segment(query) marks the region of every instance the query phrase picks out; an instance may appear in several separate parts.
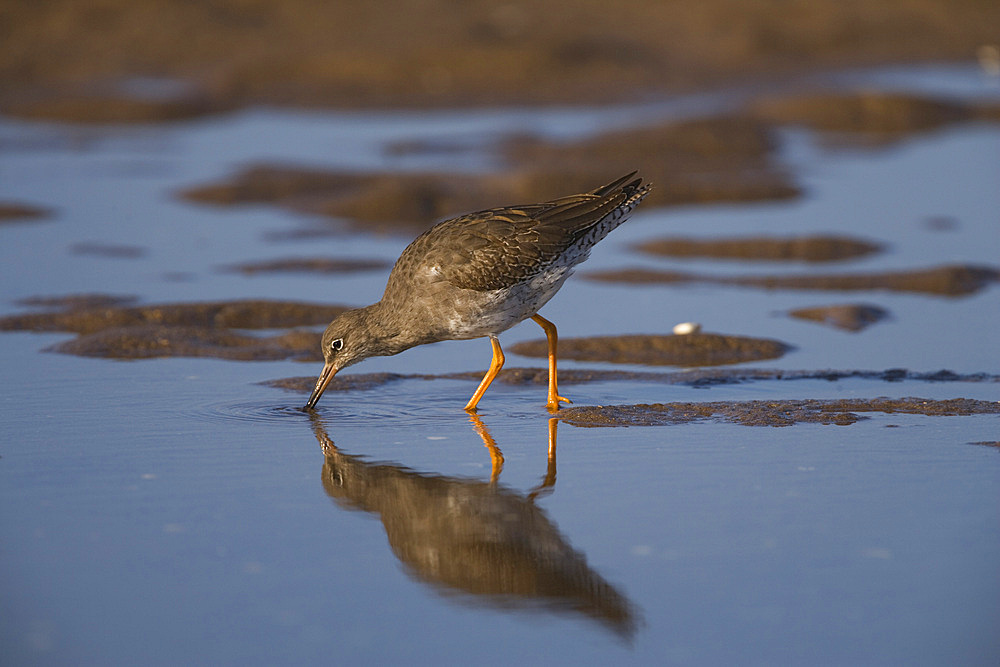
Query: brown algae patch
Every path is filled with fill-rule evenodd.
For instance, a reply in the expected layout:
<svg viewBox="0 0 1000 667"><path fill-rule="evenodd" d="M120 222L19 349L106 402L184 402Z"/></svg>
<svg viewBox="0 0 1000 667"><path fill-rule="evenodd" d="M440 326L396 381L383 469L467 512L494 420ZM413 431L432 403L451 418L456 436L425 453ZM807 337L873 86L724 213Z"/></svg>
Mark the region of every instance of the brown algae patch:
<svg viewBox="0 0 1000 667"><path fill-rule="evenodd" d="M897 413L942 416L961 416L977 414L1000 414L1000 403L969 399L934 400L919 398L890 399L882 397L873 399L793 400L771 401L740 401L693 403L683 402L611 406L575 407L564 408L558 415L561 420L577 426L651 426L677 424L712 420L751 426L788 426L799 423L849 425L868 417L856 413L877 412L889 414Z"/></svg>
<svg viewBox="0 0 1000 667"><path fill-rule="evenodd" d="M774 289L831 291L854 291L885 290L899 292L912 292L942 296L964 296L978 292L990 284L1000 281L1000 271L991 267L968 265L948 265L929 269L876 273L852 273L817 275L739 276L716 276L675 271L662 271L637 268L591 272L583 275L589 279L608 282L623 282L640 284L702 283Z"/></svg>
<svg viewBox="0 0 1000 667"><path fill-rule="evenodd" d="M866 304L844 304L794 309L788 313L792 317L817 322L852 332L857 332L889 317L888 311L880 307Z"/></svg>
<svg viewBox="0 0 1000 667"><path fill-rule="evenodd" d="M389 263L379 260L341 259L321 258L291 258L258 262L251 262L222 267L225 272L237 272L252 276L261 273L304 273L339 274L360 272L390 268Z"/></svg>
<svg viewBox="0 0 1000 667"><path fill-rule="evenodd" d="M559 339L559 357L565 359L648 365L703 366L719 365L780 358L792 347L778 341L772 340L704 333L683 335L633 335ZM547 356L547 344L545 340L520 342L511 347L512 352L526 356L543 358Z"/></svg>
<svg viewBox="0 0 1000 667"><path fill-rule="evenodd" d="M884 250L882 245L868 241L846 237L828 236L807 236L795 238L778 238L764 237L709 239L704 240L678 237L651 240L634 246L641 252L652 255L675 258L704 258L746 260L777 261L830 262L863 257Z"/></svg>
<svg viewBox="0 0 1000 667"><path fill-rule="evenodd" d="M61 303L68 307L61 310L13 315L0 318L0 331L65 331L79 334L78 338L49 347L50 351L87 356L130 359L169 356L190 356L248 360L292 359L319 360L319 334L306 331L291 331L277 336L250 336L234 330L284 329L325 324L344 311L347 307L291 302L265 301L204 302L139 306L122 306L83 297L65 297ZM42 303L53 303L53 298L45 298Z"/></svg>

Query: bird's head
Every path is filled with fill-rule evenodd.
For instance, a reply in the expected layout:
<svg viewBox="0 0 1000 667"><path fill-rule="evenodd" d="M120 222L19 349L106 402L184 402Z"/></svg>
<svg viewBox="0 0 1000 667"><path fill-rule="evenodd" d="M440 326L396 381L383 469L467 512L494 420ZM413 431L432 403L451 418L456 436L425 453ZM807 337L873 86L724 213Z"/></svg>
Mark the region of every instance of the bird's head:
<svg viewBox="0 0 1000 667"><path fill-rule="evenodd" d="M378 353L372 349L372 338L368 333L367 319L365 309L346 311L329 324L322 337L321 347L324 358L324 366L305 408L312 410L337 372Z"/></svg>

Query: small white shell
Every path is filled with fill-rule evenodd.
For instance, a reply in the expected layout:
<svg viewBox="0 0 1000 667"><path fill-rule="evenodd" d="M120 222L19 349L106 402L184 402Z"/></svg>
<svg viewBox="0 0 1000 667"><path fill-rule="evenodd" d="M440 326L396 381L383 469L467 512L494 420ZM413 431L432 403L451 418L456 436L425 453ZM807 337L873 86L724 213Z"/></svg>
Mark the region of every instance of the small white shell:
<svg viewBox="0 0 1000 667"><path fill-rule="evenodd" d="M702 327L701 324L694 322L683 322L685 323L680 323L674 326L672 331L676 335L685 335L699 333Z"/></svg>

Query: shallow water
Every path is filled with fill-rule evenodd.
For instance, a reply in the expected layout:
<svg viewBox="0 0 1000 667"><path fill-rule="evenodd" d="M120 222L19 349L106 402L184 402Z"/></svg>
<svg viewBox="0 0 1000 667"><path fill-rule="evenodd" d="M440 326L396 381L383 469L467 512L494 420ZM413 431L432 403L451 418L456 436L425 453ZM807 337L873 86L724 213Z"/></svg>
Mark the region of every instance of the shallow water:
<svg viewBox="0 0 1000 667"><path fill-rule="evenodd" d="M972 443L1000 440L997 418L876 414L854 425L754 428L718 423L642 428L558 428L554 459L549 461L549 421L542 387L494 385L481 403L481 428L460 409L475 384L457 380L402 380L357 393L325 395L315 420L298 410L305 397L257 385L269 379L316 373L315 364L177 359L122 362L43 353L68 334L4 333L0 356L5 373L0 478L0 638L10 664L349 662L622 662L832 664L995 664L999 656L1000 450ZM179 190L265 159L362 169L487 168L490 157L478 148L505 131L530 131L573 137L670 112L687 113L732 99L727 95L626 109L359 114L252 111L219 118L140 128L79 128L0 120L0 198L54 207L53 220L0 226L1 314L24 311L17 298L89 292L138 295L143 302L267 298L362 304L379 298L385 274L244 276L219 270L231 264L299 255L393 259L409 239L355 235L275 243L268 235L302 224L293 215L265 207L218 209L195 206L173 197ZM1000 132L995 125L966 125L913 137L884 149L831 147L808 131L789 129L782 136L782 155L807 194L791 202L642 210L607 239L543 312L567 336L666 332L677 322L695 320L709 331L776 338L796 349L766 366L789 369L857 368L999 373L994 335L1000 324L996 285L963 299L902 294L768 291L718 286L627 286L586 281L587 271L629 265L724 273L800 272L805 265L660 260L634 254L632 244L658 236L851 234L885 243L889 252L820 269L869 272L958 262L995 265L1000 254ZM996 383L852 380L744 383L706 388L636 382L600 382L562 387L577 404L896 396L1000 400ZM489 346L482 340L428 345L351 370L431 373L483 369ZM960 96L996 95L966 70L855 72L853 81ZM792 308L848 302L874 303L891 311L891 320L854 334L786 317ZM510 576L552 582L561 567L567 582L531 596L473 576L522 562ZM472 147L461 154L397 157L382 151L390 141L447 140ZM144 248L133 258L73 252L80 243ZM496 489L483 427L506 459ZM478 531L493 536L499 562L469 546ZM541 330L529 322L506 333L504 343L539 338ZM954 229L937 230L926 221L943 216L955 221ZM510 365L539 364L510 354ZM564 367L613 368L565 361Z"/></svg>

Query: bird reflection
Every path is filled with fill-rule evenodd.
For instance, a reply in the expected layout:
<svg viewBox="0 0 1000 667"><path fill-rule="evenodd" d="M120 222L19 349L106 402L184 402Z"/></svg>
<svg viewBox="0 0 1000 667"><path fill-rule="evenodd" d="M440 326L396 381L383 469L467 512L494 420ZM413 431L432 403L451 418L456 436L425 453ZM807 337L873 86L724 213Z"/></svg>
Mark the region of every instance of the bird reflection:
<svg viewBox="0 0 1000 667"><path fill-rule="evenodd" d="M446 593L466 595L472 603L511 609L533 609L580 614L591 618L625 639L634 636L637 616L630 601L587 565L585 556L573 548L534 500L553 490L556 477L555 454L557 419L549 420L549 451L547 472L539 485L526 495L497 483L504 459L492 436L476 414L469 417L491 455L493 464L490 482L418 472L399 465L368 462L337 449L316 416L312 425L325 455L321 481L327 494L341 507L366 511L380 516L391 548L412 576Z"/></svg>

